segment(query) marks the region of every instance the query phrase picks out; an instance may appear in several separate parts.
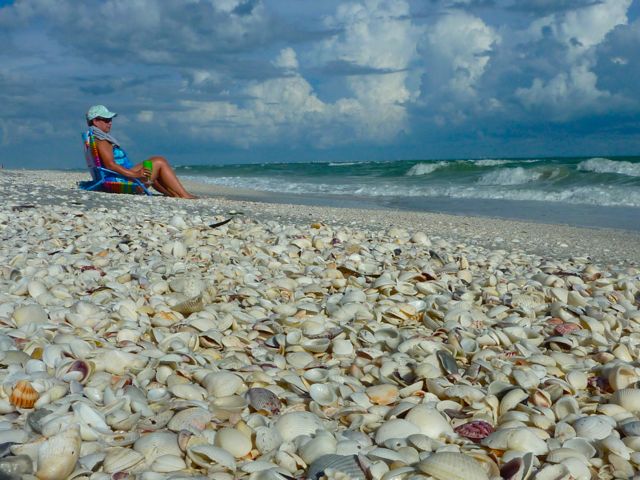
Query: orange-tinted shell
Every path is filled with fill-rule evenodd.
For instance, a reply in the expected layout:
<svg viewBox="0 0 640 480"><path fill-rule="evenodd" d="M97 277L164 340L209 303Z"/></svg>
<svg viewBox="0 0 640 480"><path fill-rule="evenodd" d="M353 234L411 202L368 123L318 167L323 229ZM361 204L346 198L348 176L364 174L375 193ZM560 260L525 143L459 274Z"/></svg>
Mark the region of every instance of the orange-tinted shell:
<svg viewBox="0 0 640 480"><path fill-rule="evenodd" d="M19 408L33 408L34 405L39 397L39 394L28 381L22 380L17 382L10 397L10 403Z"/></svg>

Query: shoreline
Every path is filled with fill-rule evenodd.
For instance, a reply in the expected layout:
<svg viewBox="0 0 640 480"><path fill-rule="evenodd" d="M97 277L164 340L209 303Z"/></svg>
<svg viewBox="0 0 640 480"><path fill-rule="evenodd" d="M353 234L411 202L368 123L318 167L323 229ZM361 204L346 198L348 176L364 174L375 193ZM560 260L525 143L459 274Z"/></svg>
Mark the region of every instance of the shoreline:
<svg viewBox="0 0 640 480"><path fill-rule="evenodd" d="M276 203L271 202L271 195L263 192L238 190L204 183L184 182L188 190L202 197L194 202L155 196L148 198L137 196L84 192L77 189L76 182L87 178L87 174L74 172L2 170L0 174L0 189L17 203L31 203L54 204L75 202L74 207L99 208L123 207L134 204L152 213L153 202L163 206L174 205L176 210L204 216L228 216L230 212L242 212L240 216L261 221L275 221L301 225L315 222L384 231L392 227L399 227L414 231L422 231L431 237L462 244L472 245L492 250L496 249L520 251L545 258L562 259L581 257L603 266L640 266L640 231L581 227L530 222L498 218L388 209L371 209ZM33 184L39 197L34 199L27 193ZM249 196L252 200L240 200Z"/></svg>

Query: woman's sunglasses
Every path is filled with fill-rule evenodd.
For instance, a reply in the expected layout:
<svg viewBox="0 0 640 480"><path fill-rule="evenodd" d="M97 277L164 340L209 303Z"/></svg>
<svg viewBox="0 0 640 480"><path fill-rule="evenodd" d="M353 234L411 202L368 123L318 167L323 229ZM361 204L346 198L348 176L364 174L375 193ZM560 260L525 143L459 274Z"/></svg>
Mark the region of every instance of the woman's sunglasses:
<svg viewBox="0 0 640 480"><path fill-rule="evenodd" d="M111 123L113 119L111 118L104 118L100 117L96 119L107 123Z"/></svg>

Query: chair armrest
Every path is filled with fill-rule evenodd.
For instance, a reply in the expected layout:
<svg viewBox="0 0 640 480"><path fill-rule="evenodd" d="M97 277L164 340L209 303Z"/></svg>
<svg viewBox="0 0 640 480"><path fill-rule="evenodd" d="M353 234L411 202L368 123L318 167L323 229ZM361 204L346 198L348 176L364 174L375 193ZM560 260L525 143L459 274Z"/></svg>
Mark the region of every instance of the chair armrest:
<svg viewBox="0 0 640 480"><path fill-rule="evenodd" d="M134 177L130 177L125 175L103 167L98 167L99 170L103 172L107 173L113 176L115 176L126 179L132 181L138 181L140 180Z"/></svg>

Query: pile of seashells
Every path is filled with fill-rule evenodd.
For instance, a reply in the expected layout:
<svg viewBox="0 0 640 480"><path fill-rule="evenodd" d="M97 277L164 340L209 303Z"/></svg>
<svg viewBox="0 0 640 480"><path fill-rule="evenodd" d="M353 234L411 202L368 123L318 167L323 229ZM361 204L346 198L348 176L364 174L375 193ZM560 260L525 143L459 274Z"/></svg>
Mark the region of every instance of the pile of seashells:
<svg viewBox="0 0 640 480"><path fill-rule="evenodd" d="M640 270L601 271L584 258L561 260L545 259L516 251L491 251L451 243L395 228L382 232L316 223L303 226L238 218L221 228L211 228L198 216L186 219L159 208L139 223L128 223L126 211L100 209L85 211L53 206L19 211L0 211L0 478L32 479L291 479L490 479L539 480L632 478L640 466L640 348Z"/></svg>

